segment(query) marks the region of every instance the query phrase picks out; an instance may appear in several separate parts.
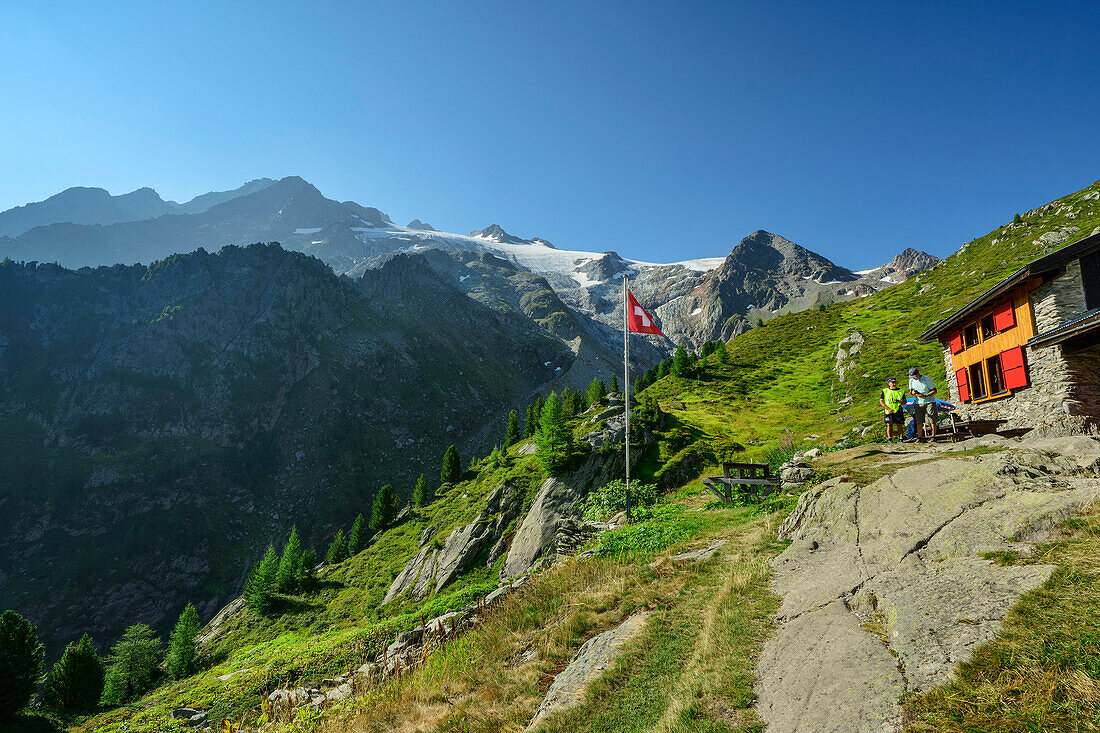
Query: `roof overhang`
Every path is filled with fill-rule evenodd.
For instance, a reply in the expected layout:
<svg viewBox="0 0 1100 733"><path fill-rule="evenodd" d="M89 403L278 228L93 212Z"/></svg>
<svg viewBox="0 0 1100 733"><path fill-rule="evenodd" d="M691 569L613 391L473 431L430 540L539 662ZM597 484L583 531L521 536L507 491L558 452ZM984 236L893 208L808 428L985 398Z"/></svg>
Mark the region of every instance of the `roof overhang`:
<svg viewBox="0 0 1100 733"><path fill-rule="evenodd" d="M1041 334L1035 336L1028 340L1027 345L1034 348L1056 345L1077 337L1094 332L1100 332L1100 308L1096 308Z"/></svg>
<svg viewBox="0 0 1100 733"><path fill-rule="evenodd" d="M931 340L937 338L1005 293L1033 277L1039 277L1055 272L1068 262L1100 249L1100 232L1084 238L1029 263L1004 279L947 317L936 322L920 335L920 340Z"/></svg>

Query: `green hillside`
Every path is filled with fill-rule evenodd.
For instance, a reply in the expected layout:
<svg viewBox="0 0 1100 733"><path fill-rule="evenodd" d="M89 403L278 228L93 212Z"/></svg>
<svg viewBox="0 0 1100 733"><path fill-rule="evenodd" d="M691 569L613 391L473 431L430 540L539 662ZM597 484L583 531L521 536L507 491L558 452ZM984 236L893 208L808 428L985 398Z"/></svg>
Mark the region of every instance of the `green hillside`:
<svg viewBox="0 0 1100 733"><path fill-rule="evenodd" d="M666 376L642 391L636 417L641 480L660 482L669 490L633 524L603 533L589 545L591 558L551 565L464 636L428 657L422 669L317 712L306 709L274 722L274 730L522 730L556 675L582 642L644 608L659 618L587 695L585 707L549 720L546 730L657 730L758 731L763 727L753 708L753 659L770 630L778 600L768 588L769 560L785 546L774 540L776 528L798 499L795 491L752 506L723 506L703 491L699 478L716 470L717 461L734 454L778 463L800 446L863 442L861 425L879 426L876 396L884 378L918 364L936 379L944 378L940 346L916 340L926 327L1029 260L1100 228L1099 182L971 242L931 270L867 298L776 319L727 343L725 361L712 354L681 377ZM269 690L348 672L375 658L397 632L483 596L497 586L497 569L481 562L425 601L380 605L391 581L417 551L424 529L436 524L436 539L475 519L490 493L506 481L522 490L525 510L547 474L535 455L523 455L522 441L501 460L482 459L471 466L459 483L441 490L433 502L379 535L364 552L322 571L317 587L305 594L281 597L276 613L265 617L247 609L230 618L203 648L203 670L191 678L162 686L138 702L73 722L79 731L179 730L167 713L176 705L205 709L211 718L263 724L261 701ZM862 453L821 466L816 481L833 471L877 477L883 469ZM675 562L672 554L719 538L730 543L712 559L698 564ZM866 340L842 379L835 370L837 345L857 330ZM1051 622L1070 629L1095 608L1085 601ZM576 449L571 466L594 465L616 453ZM595 410L571 422L575 437L602 427ZM913 708L926 721L945 714L932 697ZM1056 583L1045 591L1059 599Z"/></svg>
<svg viewBox="0 0 1100 733"><path fill-rule="evenodd" d="M889 374L906 380L908 367L917 366L942 384L945 373L940 343L921 342L918 336L935 321L944 317L1028 262L1100 229L1100 186L1099 182L1023 215L1018 223L1010 223L967 243L936 266L896 286L861 299L777 318L728 342L728 364L722 365L712 356L698 379L665 378L645 390L685 425L744 444L748 455L758 455L782 440L784 428L792 430L797 444L816 434L822 443L836 441L861 423L879 425L877 397ZM865 338L860 353L851 359L842 380L835 369L838 345L854 331Z"/></svg>

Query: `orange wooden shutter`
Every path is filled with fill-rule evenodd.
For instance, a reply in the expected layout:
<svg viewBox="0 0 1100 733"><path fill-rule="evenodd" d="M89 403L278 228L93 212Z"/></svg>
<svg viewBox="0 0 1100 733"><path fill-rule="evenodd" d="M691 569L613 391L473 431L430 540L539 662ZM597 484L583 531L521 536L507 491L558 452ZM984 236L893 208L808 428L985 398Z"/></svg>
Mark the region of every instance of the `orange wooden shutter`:
<svg viewBox="0 0 1100 733"><path fill-rule="evenodd" d="M993 314L994 322L994 328L999 332L1012 327L1016 325L1013 302L1010 300L996 307Z"/></svg>
<svg viewBox="0 0 1100 733"><path fill-rule="evenodd" d="M966 368L955 371L957 381L959 396L961 401L969 401L970 397L969 392Z"/></svg>
<svg viewBox="0 0 1100 733"><path fill-rule="evenodd" d="M1015 347L1000 353L1000 357L1005 387L1012 389L1023 387L1029 384L1024 356L1022 347Z"/></svg>
<svg viewBox="0 0 1100 733"><path fill-rule="evenodd" d="M952 354L960 353L963 349L962 335L960 331L956 331L949 337L949 347Z"/></svg>

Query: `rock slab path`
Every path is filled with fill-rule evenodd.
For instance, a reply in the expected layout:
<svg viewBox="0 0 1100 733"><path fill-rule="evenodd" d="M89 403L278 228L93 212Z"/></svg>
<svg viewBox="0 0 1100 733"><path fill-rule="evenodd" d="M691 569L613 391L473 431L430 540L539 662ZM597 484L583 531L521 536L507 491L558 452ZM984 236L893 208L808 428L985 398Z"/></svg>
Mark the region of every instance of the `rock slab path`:
<svg viewBox="0 0 1100 733"><path fill-rule="evenodd" d="M1021 595L1045 583L1055 567L1037 564L1002 567L982 558L983 553L1010 550L1026 553L1057 524L1100 496L1100 483L1089 461L1068 461L1057 453L1058 446L1044 446L1047 450L1014 450L978 458L949 458L904 468L863 488L838 477L806 492L779 532L793 543L773 561L775 590L782 596L776 636L767 643L757 664L757 705L770 733L822 732L883 733L900 730L900 698L906 692L923 690L946 681L957 663L968 659L975 647L992 638L1008 610Z"/></svg>

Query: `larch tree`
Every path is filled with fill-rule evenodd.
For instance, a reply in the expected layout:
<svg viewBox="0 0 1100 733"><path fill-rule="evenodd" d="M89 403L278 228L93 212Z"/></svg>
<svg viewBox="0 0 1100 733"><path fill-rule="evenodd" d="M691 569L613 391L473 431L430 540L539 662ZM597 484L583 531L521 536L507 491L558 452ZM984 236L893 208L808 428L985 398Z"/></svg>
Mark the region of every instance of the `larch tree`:
<svg viewBox="0 0 1100 733"><path fill-rule="evenodd" d="M348 539L348 552L349 556L354 556L366 548L367 540L364 514L358 514L353 522Z"/></svg>
<svg viewBox="0 0 1100 733"><path fill-rule="evenodd" d="M423 507L428 505L433 499L430 488L427 483L426 478L424 474L420 474L415 484L412 496L413 505L416 507Z"/></svg>
<svg viewBox="0 0 1100 733"><path fill-rule="evenodd" d="M275 550L273 545L269 545L262 559L251 571L246 581L243 595L249 608L258 613L265 613L269 612L273 603L279 565L279 557Z"/></svg>
<svg viewBox="0 0 1100 733"><path fill-rule="evenodd" d="M197 661L196 638L201 626L197 612L193 604L188 603L182 612L174 627L170 637L168 651L166 657L166 667L173 678L179 680L190 676L197 671Z"/></svg>
<svg viewBox="0 0 1100 733"><path fill-rule="evenodd" d="M106 674L102 702L111 705L123 705L144 693L152 687L157 675L157 667L160 654L160 640L151 628L140 623L130 626L112 649Z"/></svg>
<svg viewBox="0 0 1100 733"><path fill-rule="evenodd" d="M337 532L326 554L326 564L338 564L347 558L347 546L344 532L341 528Z"/></svg>
<svg viewBox="0 0 1100 733"><path fill-rule="evenodd" d="M555 475L561 471L567 463L572 449L572 436L564 418L561 401L556 394L551 393L545 404L542 414L537 441L538 446L537 455L549 474Z"/></svg>
<svg viewBox="0 0 1100 733"><path fill-rule="evenodd" d="M373 503L370 520L370 527L375 533L380 532L394 522L397 512L397 504L396 497L391 484L386 484L380 490L376 496Z"/></svg>
<svg viewBox="0 0 1100 733"><path fill-rule="evenodd" d="M302 557L302 546L295 526L293 527L285 545L277 569L275 586L281 592L287 593L296 590L301 571Z"/></svg>

